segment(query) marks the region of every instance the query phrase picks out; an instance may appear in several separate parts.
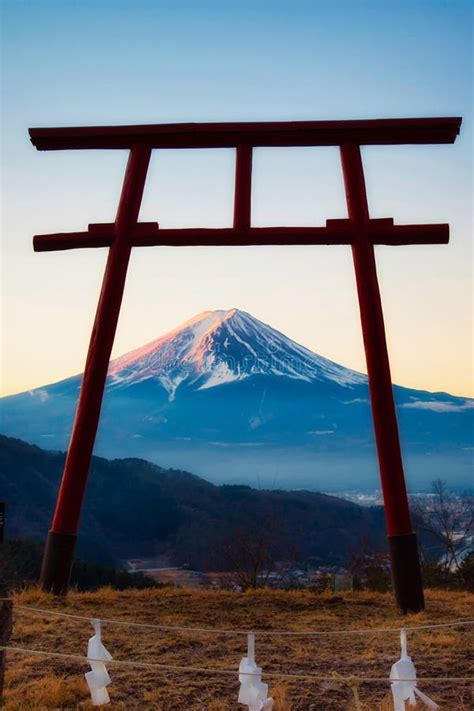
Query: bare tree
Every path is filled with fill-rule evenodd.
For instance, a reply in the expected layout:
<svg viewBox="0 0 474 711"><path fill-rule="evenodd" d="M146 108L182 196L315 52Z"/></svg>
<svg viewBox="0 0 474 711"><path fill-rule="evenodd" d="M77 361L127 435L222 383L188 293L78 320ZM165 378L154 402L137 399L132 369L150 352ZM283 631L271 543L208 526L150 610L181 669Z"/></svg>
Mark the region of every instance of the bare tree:
<svg viewBox="0 0 474 711"><path fill-rule="evenodd" d="M468 551L470 541L474 531L474 513L472 496L465 494L461 496L456 496L449 492L446 481L437 478L432 484L433 497L428 506L423 506L418 503L414 504L412 508L418 521L418 528L433 537L441 550L442 564L445 570L456 572L461 564L463 555Z"/></svg>
<svg viewBox="0 0 474 711"><path fill-rule="evenodd" d="M349 572L353 577L353 585L355 588L362 587L381 592L385 592L390 589L391 580L390 573L390 563L387 551L381 548L370 541L366 533L365 535L360 536L357 547L350 551L350 558L348 568Z"/></svg>
<svg viewBox="0 0 474 711"><path fill-rule="evenodd" d="M232 570L232 580L243 589L256 588L267 583L274 564L274 560L271 550L272 544L271 539L263 529L256 531L250 531L240 528L233 531L233 535L224 546L224 555L228 564Z"/></svg>
<svg viewBox="0 0 474 711"><path fill-rule="evenodd" d="M225 565L230 571L227 577L227 581L237 585L244 590L251 588L263 587L269 583L270 577L274 578L273 582L282 582L294 562L297 552L289 545L282 526L274 512L271 512L252 525L247 521L245 525L234 528L230 536L220 547L220 556Z"/></svg>

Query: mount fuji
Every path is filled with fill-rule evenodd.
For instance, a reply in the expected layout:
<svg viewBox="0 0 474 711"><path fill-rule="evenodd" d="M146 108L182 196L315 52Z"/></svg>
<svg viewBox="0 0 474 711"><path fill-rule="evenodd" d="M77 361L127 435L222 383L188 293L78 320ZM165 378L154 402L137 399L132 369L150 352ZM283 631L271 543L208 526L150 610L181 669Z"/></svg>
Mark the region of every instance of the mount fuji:
<svg viewBox="0 0 474 711"><path fill-rule="evenodd" d="M173 331L140 348L111 361L95 452L106 457L143 457L161 465L188 469L216 483L242 483L272 488L349 489L374 489L379 485L367 377L316 354L243 311L232 309L203 312ZM473 454L474 400L394 386L407 477L412 490L428 489L433 478L443 477L456 487L469 487ZM2 433L52 449L66 449L82 376L74 376L60 382L2 399Z"/></svg>

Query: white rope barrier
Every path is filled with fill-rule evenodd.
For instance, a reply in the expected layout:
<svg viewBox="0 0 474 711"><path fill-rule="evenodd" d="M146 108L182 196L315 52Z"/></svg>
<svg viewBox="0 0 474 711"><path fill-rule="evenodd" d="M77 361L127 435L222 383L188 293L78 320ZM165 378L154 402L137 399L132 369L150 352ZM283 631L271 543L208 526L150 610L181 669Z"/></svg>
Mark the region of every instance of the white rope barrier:
<svg viewBox="0 0 474 711"><path fill-rule="evenodd" d="M250 629L209 628L142 623L101 617L101 623L106 624L126 626L164 631L170 631L206 634L237 635L247 635L251 632L259 636L311 637L366 634L382 634L393 633L400 634L400 627L357 629L331 630L297 631ZM76 615L58 611L15 604L13 608L28 612L49 615L90 622L96 618L94 616ZM408 632L441 628L469 626L474 625L474 620L455 620L451 622L409 626L403 628Z"/></svg>
<svg viewBox="0 0 474 711"><path fill-rule="evenodd" d="M105 624L164 631L171 633L181 632L194 634L245 635L247 639L247 656L242 658L238 671L239 686L238 703L247 707L249 711L272 711L274 700L268 696L268 685L262 682L262 678L314 682L333 682L345 685L351 689L357 709L361 709L358 685L365 683L389 684L392 692L395 711L405 711L405 702L416 703L416 696L432 711L440 707L416 686L419 681L430 683L474 683L474 677L427 677L417 678L415 667L407 652L407 632L474 626L474 620L461 620L403 627L299 631L283 630L247 630L241 629L192 627L183 625L166 625L154 624L81 615L24 605L15 604L13 609L27 613L92 623L96 634L89 639L87 656L13 646L0 646L0 651L68 660L90 665L91 669L85 676L92 698L93 706L110 703L107 687L112 683L105 664L166 672L223 675L235 677L236 670L113 659L101 642L101 624ZM323 675L283 672L267 672L255 664L255 637L294 637L315 638L334 636L387 634L396 633L401 635L401 657L392 667L389 677L344 676L336 672Z"/></svg>
<svg viewBox="0 0 474 711"><path fill-rule="evenodd" d="M272 711L274 702L268 695L268 685L262 682L263 675L269 679L315 682L336 682L347 686L351 689L357 709L361 709L359 687L363 683L389 683L392 691L395 711L405 711L405 702L416 703L415 695L432 711L439 708L435 702L417 688L418 681L438 683L447 682L458 684L465 682L474 683L474 677L422 677L417 680L416 669L407 653L407 631L428 630L472 626L474 620L458 620L428 625L417 625L406 628L387 628L332 630L322 630L307 632L268 630L255 631L159 625L112 619L99 620L98 618L15 604L15 609L35 614L92 623L96 634L89 639L87 656L13 646L0 646L1 651L51 658L64 659L89 664L91 669L85 676L91 695L92 705L97 706L110 703L107 687L112 683L105 664L178 673L209 674L235 677L236 670L133 661L114 659L101 643L101 621L107 624L159 630L163 631L228 635L247 635L247 656L242 659L238 670L240 686L238 703L247 707L248 711ZM318 637L334 635L375 634L400 632L402 656L393 666L389 677L376 677L344 676L336 672L324 675L265 671L255 663L255 636Z"/></svg>
<svg viewBox="0 0 474 711"><path fill-rule="evenodd" d="M296 680L304 680L316 682L338 682L345 683L349 681L359 683L390 683L390 677L365 677L333 675L319 675L293 674L285 672L263 672L238 672L244 675L251 676L264 676L270 678ZM187 673L198 673L221 674L227 676L236 676L236 670L166 664L162 664L124 660L113 659L107 661L108 665L133 667L163 671L167 671ZM102 662L102 659L92 659L86 656L32 649L7 645L0 647L0 651L20 653L35 656L53 657L76 661L86 664L92 661ZM450 682L474 683L474 676L469 677L418 677L416 681L445 683ZM411 682L413 679L397 679L403 682Z"/></svg>

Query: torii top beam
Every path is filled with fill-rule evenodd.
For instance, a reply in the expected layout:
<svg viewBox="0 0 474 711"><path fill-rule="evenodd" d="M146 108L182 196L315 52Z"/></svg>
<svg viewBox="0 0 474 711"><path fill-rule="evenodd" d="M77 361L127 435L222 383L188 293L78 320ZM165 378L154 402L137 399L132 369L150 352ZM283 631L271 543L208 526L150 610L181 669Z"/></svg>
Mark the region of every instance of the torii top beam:
<svg viewBox="0 0 474 711"><path fill-rule="evenodd" d="M325 227L306 227L292 226L255 228L250 226L250 206L252 147L375 145L453 143L460 130L461 117L331 121L179 124L52 128L30 128L29 132L31 140L38 150L87 149L132 149L140 145L150 148L237 148L238 181L237 179L235 213L238 217L232 228L218 229L193 228L177 229L159 229L158 223L139 223L129 237L131 246L209 246L280 245L353 244L355 233L351 220L328 220ZM391 218L370 220L368 227L370 241L374 244L398 245L417 244L440 244L449 242L449 227L445 224L394 225ZM87 232L63 233L34 236L34 249L39 252L96 247L110 247L114 239L115 229L113 224L90 225ZM246 216L242 221L241 216L244 203Z"/></svg>
<svg viewBox="0 0 474 711"><path fill-rule="evenodd" d="M29 132L32 143L39 150L86 149L129 149L138 144L144 144L152 148L227 148L245 144L258 147L309 146L337 146L347 143L362 145L425 144L453 143L458 135L462 119L458 117L438 118L421 118L321 121L278 122L208 123L156 124L140 125L48 128L30 128Z"/></svg>

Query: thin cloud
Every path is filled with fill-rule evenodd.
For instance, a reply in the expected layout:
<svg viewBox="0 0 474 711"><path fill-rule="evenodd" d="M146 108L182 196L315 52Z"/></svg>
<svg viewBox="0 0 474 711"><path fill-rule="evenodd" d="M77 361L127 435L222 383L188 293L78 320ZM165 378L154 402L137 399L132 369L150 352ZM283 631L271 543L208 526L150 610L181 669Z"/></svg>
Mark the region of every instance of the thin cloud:
<svg viewBox="0 0 474 711"><path fill-rule="evenodd" d="M45 402L49 397L49 395L47 391L42 389L40 390L30 390L28 394L32 397L38 397L41 402Z"/></svg>
<svg viewBox="0 0 474 711"><path fill-rule="evenodd" d="M400 408L413 409L430 410L436 412L458 412L473 409L474 407L474 401L464 401L463 403L443 402L429 401L415 400L414 402L402 404Z"/></svg>

